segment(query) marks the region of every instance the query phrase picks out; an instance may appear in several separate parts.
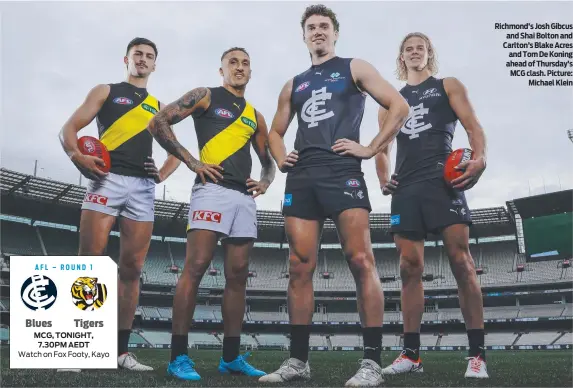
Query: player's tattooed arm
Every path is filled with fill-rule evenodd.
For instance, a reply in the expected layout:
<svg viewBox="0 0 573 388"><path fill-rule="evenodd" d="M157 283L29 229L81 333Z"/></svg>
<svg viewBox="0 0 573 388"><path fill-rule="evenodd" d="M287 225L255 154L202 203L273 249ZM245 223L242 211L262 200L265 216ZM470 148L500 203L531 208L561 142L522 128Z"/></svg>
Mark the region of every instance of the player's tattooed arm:
<svg viewBox="0 0 573 388"><path fill-rule="evenodd" d="M248 191L255 197L261 194L264 194L274 179L276 170L274 161L270 152L268 138L268 129L263 115L256 111L257 123L257 127L252 145L259 158L262 167L260 180L258 182L250 178L247 181Z"/></svg>
<svg viewBox="0 0 573 388"><path fill-rule="evenodd" d="M362 90L368 93L378 104L386 109L387 113L382 127L377 135L368 146L372 151L374 155L383 150L393 141L409 114L409 107L406 101L398 91L387 81L383 78L373 65L363 60L355 59L351 63L351 69L354 80L357 86Z"/></svg>
<svg viewBox="0 0 573 388"><path fill-rule="evenodd" d="M474 153L474 158L457 166L458 169L464 169L465 171L463 175L452 181L453 187L457 189L468 189L474 186L481 176L486 167L486 138L485 133L479 121L468 96L465 86L457 79L453 77L448 77L444 79L444 88L449 99L450 104L468 135L468 139L471 147Z"/></svg>
<svg viewBox="0 0 573 388"><path fill-rule="evenodd" d="M171 126L180 122L191 115L198 115L202 113L209 107L210 101L210 91L206 88L196 88L187 93L177 100L169 104L159 111L150 122L147 127L149 131L160 145L169 153L185 163L190 169L198 174L203 182L206 183L205 176L207 176L215 182L219 179L223 179L222 175L218 172L223 170L220 166L205 164L193 157L189 151L182 145L178 141Z"/></svg>
<svg viewBox="0 0 573 388"><path fill-rule="evenodd" d="M269 146L272 156L276 162L278 167L282 172L286 172L290 168L294 166L298 159L298 153L295 149L287 155L286 148L284 142L284 137L289 126L294 116L294 111L292 108L290 99L293 86L293 79L290 79L283 87L279 96L277 110L273 119L269 135Z"/></svg>

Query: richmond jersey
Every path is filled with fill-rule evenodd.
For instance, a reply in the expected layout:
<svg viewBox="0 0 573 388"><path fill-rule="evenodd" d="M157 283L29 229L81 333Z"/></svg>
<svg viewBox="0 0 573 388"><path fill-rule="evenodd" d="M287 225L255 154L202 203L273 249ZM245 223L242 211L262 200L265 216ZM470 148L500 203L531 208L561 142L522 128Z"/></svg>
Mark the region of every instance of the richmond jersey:
<svg viewBox="0 0 573 388"><path fill-rule="evenodd" d="M360 127L364 111L366 96L356 87L351 73L350 64L353 58L345 58L335 57L319 65L313 66L306 71L294 77L291 98L291 103L298 119L298 129L296 134L295 147L299 154L299 158L293 170L309 166L334 165L360 170L361 160L351 156L341 156L331 150L336 140L344 138L358 142L360 141Z"/></svg>
<svg viewBox="0 0 573 388"><path fill-rule="evenodd" d="M111 160L111 167L110 172L117 174L138 177L147 177L148 175L144 167L147 157L152 156L152 148L153 138L150 132L146 130L149 122L159 110L159 101L147 92L146 88L140 88L126 82L110 84L110 92L96 117L97 125L100 139L109 151Z"/></svg>
<svg viewBox="0 0 573 388"><path fill-rule="evenodd" d="M251 140L257 129L258 125L255 108L243 98L236 96L223 87L209 88L211 93L211 101L208 109L198 115L193 115L200 153L200 161L207 164L217 164L223 167L223 180L217 180L219 185L247 193L246 181L250 177L252 166L252 161L250 152ZM198 175L195 183L201 182ZM205 177L212 183L210 179Z"/></svg>
<svg viewBox="0 0 573 388"><path fill-rule="evenodd" d="M456 125L458 119L450 104L443 85L443 79L438 79L431 77L416 86L407 85L399 91L407 101L410 107L409 116L397 136L396 179L402 188L405 185L444 176L443 175L444 162L452 151L452 142Z"/></svg>

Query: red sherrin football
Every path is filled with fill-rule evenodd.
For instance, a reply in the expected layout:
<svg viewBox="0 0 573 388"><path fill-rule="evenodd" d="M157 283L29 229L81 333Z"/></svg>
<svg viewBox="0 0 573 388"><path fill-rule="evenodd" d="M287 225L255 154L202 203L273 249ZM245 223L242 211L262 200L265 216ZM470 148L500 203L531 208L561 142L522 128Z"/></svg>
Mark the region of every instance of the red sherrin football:
<svg viewBox="0 0 573 388"><path fill-rule="evenodd" d="M101 158L105 163L105 167L98 166L99 169L104 172L109 172L111 167L111 161L109 152L103 143L98 139L94 137L88 136L84 136L78 139L78 147L81 153L85 155L95 156Z"/></svg>
<svg viewBox="0 0 573 388"><path fill-rule="evenodd" d="M449 185L452 181L460 176L464 173L464 170L458 170L454 168L461 163L473 159L473 151L468 148L462 148L454 151L449 155L445 163L444 170L444 178Z"/></svg>

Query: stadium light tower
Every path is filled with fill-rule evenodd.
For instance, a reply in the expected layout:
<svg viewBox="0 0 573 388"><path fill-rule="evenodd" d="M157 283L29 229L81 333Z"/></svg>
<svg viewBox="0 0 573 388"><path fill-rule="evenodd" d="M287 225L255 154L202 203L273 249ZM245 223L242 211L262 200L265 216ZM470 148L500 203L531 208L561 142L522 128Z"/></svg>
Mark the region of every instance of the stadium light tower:
<svg viewBox="0 0 573 388"><path fill-rule="evenodd" d="M568 133L568 137L572 143L573 141L573 129L569 129L567 132Z"/></svg>

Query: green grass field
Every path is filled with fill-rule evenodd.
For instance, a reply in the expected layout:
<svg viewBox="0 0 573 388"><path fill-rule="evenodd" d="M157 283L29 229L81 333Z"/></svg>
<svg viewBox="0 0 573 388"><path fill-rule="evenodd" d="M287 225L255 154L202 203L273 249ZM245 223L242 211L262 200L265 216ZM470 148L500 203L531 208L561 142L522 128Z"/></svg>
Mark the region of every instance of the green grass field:
<svg viewBox="0 0 573 388"><path fill-rule="evenodd" d="M467 363L464 359L466 352L426 352L423 356L425 373L411 375L389 376L383 386L418 386L437 387L456 386L483 387L487 386L506 387L526 386L565 387L573 387L573 352L563 351L488 351L488 370L491 378L487 380L467 380L463 377ZM196 362L196 368L203 378L201 382L184 382L176 380L166 375L166 363L169 357L169 350L139 350L135 352L139 359L154 367L156 371L143 373L122 371L94 370L77 373L60 373L50 370L9 370L9 349L3 348L1 352L1 387L30 387L34 386L55 387L146 387L169 386L234 387L255 387L264 386L255 379L241 376L220 376L217 369L220 351L204 350L200 351L192 350L191 354ZM312 380L283 386L318 386L341 387L356 371L362 352L313 352L310 356ZM275 370L288 355L288 352L265 351L254 351L250 359L256 367L269 373ZM389 363L396 357L396 353L383 353L383 363Z"/></svg>

